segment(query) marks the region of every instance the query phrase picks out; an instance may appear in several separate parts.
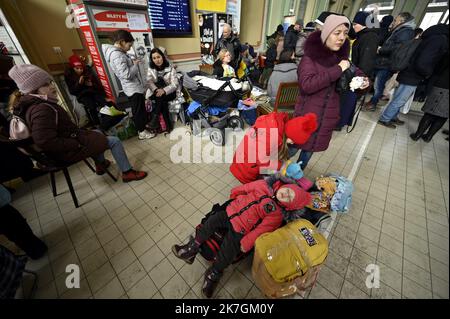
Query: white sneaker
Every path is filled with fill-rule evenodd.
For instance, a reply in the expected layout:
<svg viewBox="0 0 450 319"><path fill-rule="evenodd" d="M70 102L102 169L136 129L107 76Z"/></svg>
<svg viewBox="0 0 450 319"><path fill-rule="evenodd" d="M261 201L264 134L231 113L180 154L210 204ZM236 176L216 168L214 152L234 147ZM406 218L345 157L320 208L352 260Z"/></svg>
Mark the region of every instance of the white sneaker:
<svg viewBox="0 0 450 319"><path fill-rule="evenodd" d="M150 139L154 138L157 135L146 130L143 131L138 133L138 138L139 140Z"/></svg>

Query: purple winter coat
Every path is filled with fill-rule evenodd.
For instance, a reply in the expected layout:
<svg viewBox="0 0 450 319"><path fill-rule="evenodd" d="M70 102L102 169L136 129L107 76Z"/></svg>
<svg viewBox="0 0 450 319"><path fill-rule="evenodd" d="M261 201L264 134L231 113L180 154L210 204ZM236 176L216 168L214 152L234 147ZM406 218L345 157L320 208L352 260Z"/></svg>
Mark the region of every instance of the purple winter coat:
<svg viewBox="0 0 450 319"><path fill-rule="evenodd" d="M347 39L339 51L335 52L328 49L322 42L320 37L321 33L319 30L310 34L305 43L304 50L304 55L298 68L298 77L300 92L295 108L295 116L302 116L311 111L317 115L319 127L317 131L313 133L308 141L304 144L299 146L302 150L314 152L321 152L327 149L332 136L333 129L337 127L340 119L340 111L339 107L340 101L339 96L335 89L336 82L342 74L342 70L338 63L342 60L349 60L350 43ZM357 75L362 77L361 71L357 69ZM329 95L328 99L325 97Z"/></svg>

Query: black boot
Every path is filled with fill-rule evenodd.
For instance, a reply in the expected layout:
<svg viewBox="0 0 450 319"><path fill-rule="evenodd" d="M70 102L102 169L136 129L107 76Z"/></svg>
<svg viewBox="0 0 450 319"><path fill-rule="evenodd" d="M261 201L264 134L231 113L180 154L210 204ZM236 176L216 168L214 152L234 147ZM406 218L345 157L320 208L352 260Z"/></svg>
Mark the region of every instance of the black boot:
<svg viewBox="0 0 450 319"><path fill-rule="evenodd" d="M202 292L205 297L210 298L211 298L223 274L224 273L216 271L213 267L210 267L210 268L206 270L205 275L204 282L202 288Z"/></svg>
<svg viewBox="0 0 450 319"><path fill-rule="evenodd" d="M191 264L194 262L196 255L199 251L199 247L194 238L190 236L190 239L188 243L184 245L176 245L172 246L172 251L175 255L177 257L185 261L186 263Z"/></svg>
<svg viewBox="0 0 450 319"><path fill-rule="evenodd" d="M45 243L37 237L34 234L25 219L15 208L7 204L6 206L2 207L0 213L1 217L0 226L0 233L3 233L7 238L13 242L27 254L31 259L38 259L44 256L48 249Z"/></svg>
<svg viewBox="0 0 450 319"><path fill-rule="evenodd" d="M447 120L448 119L436 116L432 122L430 127L428 131L425 135L422 136L422 138L426 143L430 142L435 134L440 130Z"/></svg>
<svg viewBox="0 0 450 319"><path fill-rule="evenodd" d="M420 138L421 137L416 134L418 133L412 133L411 135L410 133L410 138L414 141L418 141Z"/></svg>
<svg viewBox="0 0 450 319"><path fill-rule="evenodd" d="M415 141L419 140L432 123L433 118L432 115L425 113L420 122L416 132L410 135L411 139L412 139Z"/></svg>

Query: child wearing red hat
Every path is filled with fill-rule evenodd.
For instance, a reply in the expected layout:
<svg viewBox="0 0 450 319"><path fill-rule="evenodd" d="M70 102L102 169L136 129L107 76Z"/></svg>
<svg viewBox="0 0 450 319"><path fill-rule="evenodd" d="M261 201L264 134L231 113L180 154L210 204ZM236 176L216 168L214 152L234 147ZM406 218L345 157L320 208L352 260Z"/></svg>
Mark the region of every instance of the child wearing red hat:
<svg viewBox="0 0 450 319"><path fill-rule="evenodd" d="M201 245L213 234L220 229L227 229L223 242L211 267L206 270L202 292L206 297L211 298L225 268L229 266L241 253L249 252L254 246L255 241L261 234L274 231L282 225L284 211L288 212L300 209L309 204L312 196L296 184L285 184L277 183L277 177L273 176L265 180L260 180L236 187L231 190L230 200L212 212L203 225L197 230L195 238L191 237L190 241L184 245L173 245L172 250L175 255L189 264L193 263Z"/></svg>
<svg viewBox="0 0 450 319"><path fill-rule="evenodd" d="M242 183L248 183L256 180L260 178L267 172L279 171L285 161L289 160L289 145L300 145L306 143L309 139L311 135L317 128L317 116L313 113L309 113L289 120L288 113L271 113L259 117L252 128L247 133L242 141L236 149L230 169L231 173ZM270 155L278 157L276 158L269 158Z"/></svg>
<svg viewBox="0 0 450 319"><path fill-rule="evenodd" d="M80 58L80 57L74 54L69 59L70 68L65 72L65 80L69 90L70 94L76 96L78 102L83 105L91 125L98 125L100 124L98 111L104 106L108 104L105 97L105 93L101 84L91 67L85 64Z"/></svg>

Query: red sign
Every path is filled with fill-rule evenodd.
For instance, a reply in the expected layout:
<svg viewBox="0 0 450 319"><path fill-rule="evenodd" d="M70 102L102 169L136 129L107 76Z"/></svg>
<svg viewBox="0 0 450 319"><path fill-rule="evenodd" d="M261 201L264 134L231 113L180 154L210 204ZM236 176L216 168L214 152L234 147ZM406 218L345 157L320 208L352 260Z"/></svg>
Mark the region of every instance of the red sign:
<svg viewBox="0 0 450 319"><path fill-rule="evenodd" d="M74 11L80 25L80 29L86 42L89 52L92 58L93 64L95 68L100 81L103 87L107 97L113 101L116 101L110 85L106 70L98 50L91 27L89 23L85 17L85 10L84 5L78 5L78 8Z"/></svg>
<svg viewBox="0 0 450 319"><path fill-rule="evenodd" d="M95 13L94 17L96 21L115 22L123 22L127 23L128 21L127 15L126 12L120 11L101 11L103 12Z"/></svg>

